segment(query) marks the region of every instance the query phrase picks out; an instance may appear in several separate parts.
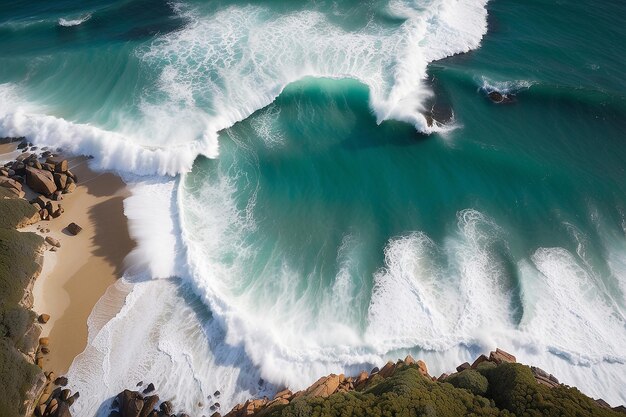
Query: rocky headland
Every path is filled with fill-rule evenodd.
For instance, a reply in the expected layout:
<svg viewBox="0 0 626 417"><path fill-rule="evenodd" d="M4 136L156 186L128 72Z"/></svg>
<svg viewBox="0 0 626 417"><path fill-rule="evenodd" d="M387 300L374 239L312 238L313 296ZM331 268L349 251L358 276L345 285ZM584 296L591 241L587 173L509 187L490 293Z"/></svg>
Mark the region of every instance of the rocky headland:
<svg viewBox="0 0 626 417"><path fill-rule="evenodd" d="M223 415L219 409L219 391L212 396L211 417L242 417L247 416L270 417L343 416L445 416L454 417L467 415L478 416L593 416L618 417L626 414L626 406L612 407L601 399L593 399L586 396L577 389L563 384L553 375L537 367L518 364L514 355L497 348L488 355L481 355L472 363L461 363L454 372L436 377L430 375L426 363L408 356L403 360L387 363L383 367L361 372L355 376L332 374L321 378L305 390L294 392L288 389L281 390L272 398L256 398L237 405ZM150 383L145 390L126 390L120 393L111 404L109 417L190 417L184 411L176 410L171 401L161 401L154 386Z"/></svg>

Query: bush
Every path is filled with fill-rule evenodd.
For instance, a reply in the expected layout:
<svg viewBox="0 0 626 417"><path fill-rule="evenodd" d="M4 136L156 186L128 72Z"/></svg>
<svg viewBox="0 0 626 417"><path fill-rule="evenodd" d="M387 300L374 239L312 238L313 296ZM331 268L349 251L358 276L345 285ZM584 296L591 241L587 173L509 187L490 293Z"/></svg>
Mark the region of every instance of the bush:
<svg viewBox="0 0 626 417"><path fill-rule="evenodd" d="M32 277L41 266L35 261L37 249L43 244L43 239L39 236L33 233L24 233L11 229L0 229L0 311L5 306L13 306L18 304L23 297L25 289L29 283Z"/></svg>
<svg viewBox="0 0 626 417"><path fill-rule="evenodd" d="M17 226L26 219L31 218L37 213L35 207L23 199L17 198L12 198L8 199L3 196L8 192L1 187L0 189L3 194L0 194L0 213L3 213L0 217L0 228L13 228Z"/></svg>
<svg viewBox="0 0 626 417"><path fill-rule="evenodd" d="M351 417L371 416L370 417L396 416L400 417L425 416L454 417L467 415L484 416L510 416L510 412L498 410L488 399L473 395L469 391L457 389L450 384L433 382L423 377L414 366L400 369L392 376L383 380L362 392L336 393L327 398L300 398L285 406L268 409L264 416L281 417Z"/></svg>
<svg viewBox="0 0 626 417"><path fill-rule="evenodd" d="M488 379L475 370L468 369L449 377L444 381L453 385L454 387L468 390L474 394L483 396L486 394L488 387Z"/></svg>
<svg viewBox="0 0 626 417"><path fill-rule="evenodd" d="M41 377L41 369L27 361L22 353L31 350L36 345L39 332L34 327L35 313L19 304L32 277L41 267L36 261L37 251L43 243L43 238L33 233L22 233L12 229L24 219L35 215L36 209L23 199L3 199L0 192L0 359L0 381L9 383L2 383L2 393L0 397L0 416L16 416L26 412L22 408L26 399L26 394Z"/></svg>
<svg viewBox="0 0 626 417"><path fill-rule="evenodd" d="M536 383L535 379L529 367L521 364L504 363L494 368L478 370L489 380L489 388L487 394L499 408L504 408L520 416L584 416L599 417L620 416L620 414L611 410L599 407L593 400L581 393L578 389L562 386L551 388Z"/></svg>

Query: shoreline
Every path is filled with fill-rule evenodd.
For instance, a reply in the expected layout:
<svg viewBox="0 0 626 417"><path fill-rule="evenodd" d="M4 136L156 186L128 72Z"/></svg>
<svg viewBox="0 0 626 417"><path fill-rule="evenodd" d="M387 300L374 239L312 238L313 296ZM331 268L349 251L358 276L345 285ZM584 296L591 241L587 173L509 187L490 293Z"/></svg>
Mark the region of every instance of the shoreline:
<svg viewBox="0 0 626 417"><path fill-rule="evenodd" d="M36 415L69 416L69 407L79 396L78 391L73 395L65 388L68 378L56 376L66 374L74 360L87 346L89 331L89 317L98 301L124 272L124 260L136 245L130 237L123 202L130 194L129 189L119 176L110 172L96 172L89 167L90 158L82 156L76 157L31 145L25 138L2 138L0 152L3 207L5 211L2 223L15 229L3 233L2 250L19 251L8 263L3 260L3 275L1 284L13 291L21 292L18 306L0 300L3 308L22 308L29 315L18 331L9 327L6 337L23 338L22 344L15 344L16 353L4 352L1 358L5 368L0 370L4 378L11 379L12 372L22 373L20 366L29 368L29 382L13 394L12 405L2 404L1 410L13 410L20 403L19 415L30 416L34 410ZM37 265L36 271L27 270L28 280L17 288L12 283L14 273L11 268L19 271L23 262L30 262ZM22 355L25 365L18 361L11 366L7 355ZM39 243L36 250L20 242L29 239ZM16 256L24 259L17 262Z"/></svg>
<svg viewBox="0 0 626 417"><path fill-rule="evenodd" d="M34 303L33 310L40 314L50 314L50 321L43 326L42 337L49 337L50 353L44 357L44 368L59 374L66 373L75 357L84 350L88 339L88 318L96 303L109 287L122 275L124 258L135 246L129 235L127 223L123 211L123 199L130 195L125 183L116 175L108 172L102 173L91 170L85 157L68 158L69 167L78 177L80 181L76 190L63 201L65 212L61 217L26 228L45 237L50 235L61 243L61 247L57 252L45 251L43 269L33 289ZM64 229L72 221L83 228L79 235L73 236ZM42 229L49 229L50 233L41 233Z"/></svg>

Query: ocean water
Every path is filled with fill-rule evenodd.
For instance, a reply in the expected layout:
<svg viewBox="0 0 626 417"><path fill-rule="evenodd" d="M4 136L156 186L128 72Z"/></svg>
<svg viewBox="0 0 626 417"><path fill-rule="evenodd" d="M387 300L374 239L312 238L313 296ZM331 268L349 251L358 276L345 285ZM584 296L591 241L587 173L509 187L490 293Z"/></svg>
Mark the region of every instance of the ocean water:
<svg viewBox="0 0 626 417"><path fill-rule="evenodd" d="M90 318L90 345L73 363L69 380L82 394L74 409L81 415L106 414L109 397L141 380L156 382L162 398L173 398L194 413L208 412L218 390L223 411L252 395L269 395L284 386L299 390L329 372L355 373L410 354L425 359L435 376L498 346L613 405L626 402L626 154L625 4L619 1L598 2L403 0L355 2L259 1L133 1L16 1L0 7L0 135L27 135L36 143L93 155L94 168L115 170L126 178L134 195L124 202L132 236L139 242L124 278L103 297ZM512 103L494 104L486 96L492 90L512 95Z"/></svg>

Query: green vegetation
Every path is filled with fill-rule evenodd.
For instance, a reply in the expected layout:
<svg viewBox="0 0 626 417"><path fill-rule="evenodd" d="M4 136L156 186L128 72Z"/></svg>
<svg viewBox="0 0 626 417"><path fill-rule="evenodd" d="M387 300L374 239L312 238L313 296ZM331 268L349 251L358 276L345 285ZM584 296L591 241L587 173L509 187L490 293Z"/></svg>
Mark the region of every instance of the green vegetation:
<svg viewBox="0 0 626 417"><path fill-rule="evenodd" d="M472 394L484 396L488 388L488 380L476 370L467 369L448 378L446 381L455 387L469 390Z"/></svg>
<svg viewBox="0 0 626 417"><path fill-rule="evenodd" d="M576 388L561 386L550 388L536 383L529 367L519 364L510 364L506 363L491 369L482 369L478 370L489 380L488 397L493 399L498 407L507 409L519 416L616 416L623 415L612 411L601 408L591 399L583 394Z"/></svg>
<svg viewBox="0 0 626 417"><path fill-rule="evenodd" d="M23 199L13 198L7 198L15 195L13 195L2 187L0 187L0 228L13 228L17 226L26 219L31 218L37 213L35 207Z"/></svg>
<svg viewBox="0 0 626 417"><path fill-rule="evenodd" d="M435 416L440 417L477 416L589 416L618 417L622 414L602 408L574 388L560 387L551 389L537 383L528 367L520 364L502 364L497 366L481 366L479 370L465 371L450 377L444 382L434 382L422 377L415 366L405 366L396 371L394 375L386 379L381 378L361 391L334 394L326 398L299 398L284 406L275 406L265 410L260 415L266 417L347 417L351 416L392 417Z"/></svg>
<svg viewBox="0 0 626 417"><path fill-rule="evenodd" d="M21 352L27 352L36 346L38 333L33 326L36 314L19 304L32 277L40 267L36 261L37 250L43 243L43 238L33 233L23 233L12 229L25 218L34 215L35 209L23 199L4 199L0 196L0 381L11 381L3 385L3 390L0 396L0 416L18 416L25 400L25 394L34 384L41 372L39 368L26 360Z"/></svg>

